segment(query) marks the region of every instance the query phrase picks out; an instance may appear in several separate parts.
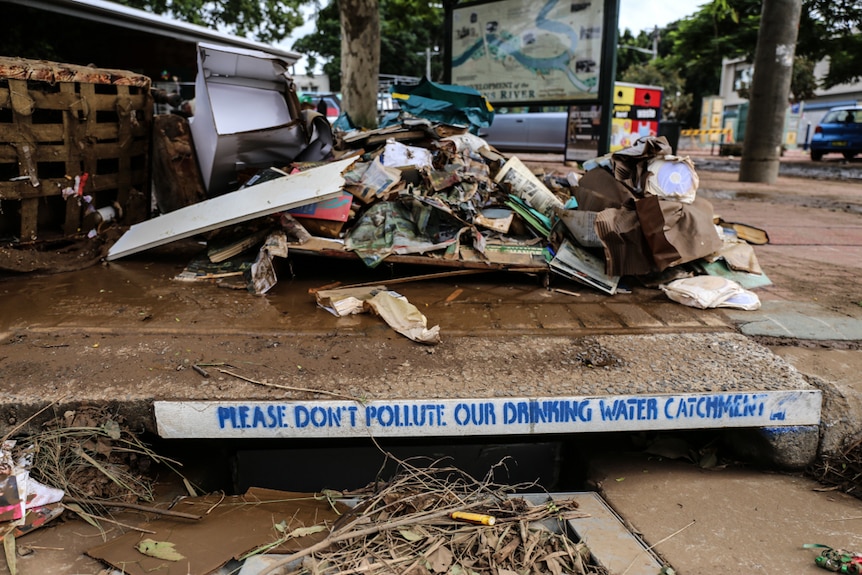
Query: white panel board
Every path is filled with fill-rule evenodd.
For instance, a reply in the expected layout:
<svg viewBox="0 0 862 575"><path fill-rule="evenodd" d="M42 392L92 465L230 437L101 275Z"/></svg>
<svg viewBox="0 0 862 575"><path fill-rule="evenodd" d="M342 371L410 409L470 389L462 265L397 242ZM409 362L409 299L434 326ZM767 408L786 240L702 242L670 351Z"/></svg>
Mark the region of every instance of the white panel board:
<svg viewBox="0 0 862 575"><path fill-rule="evenodd" d="M689 393L683 394L461 399L344 401L155 401L154 405L158 434L166 438L288 438L406 437L543 434L592 432L815 425L820 423L821 394L819 390L725 393Z"/></svg>
<svg viewBox="0 0 862 575"><path fill-rule="evenodd" d="M154 247L216 229L287 210L311 203L336 197L341 193L344 180L341 174L356 158L352 158L328 164L296 174L252 186L200 202L134 225L110 248L106 259L110 261Z"/></svg>

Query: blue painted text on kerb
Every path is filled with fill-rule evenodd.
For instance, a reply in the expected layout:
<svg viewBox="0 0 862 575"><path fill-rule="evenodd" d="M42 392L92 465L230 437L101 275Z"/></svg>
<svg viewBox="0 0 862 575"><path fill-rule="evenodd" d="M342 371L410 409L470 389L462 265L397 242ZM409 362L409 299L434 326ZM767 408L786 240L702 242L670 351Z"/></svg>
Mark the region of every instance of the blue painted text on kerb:
<svg viewBox="0 0 862 575"><path fill-rule="evenodd" d="M261 428L271 429L275 428L288 427L285 405L252 406L248 405L240 405L238 406L220 406L217 410L218 423L220 428L248 429Z"/></svg>
<svg viewBox="0 0 862 575"><path fill-rule="evenodd" d="M295 426L298 428L304 428L310 425L317 428L328 427L342 427L342 421L345 426L356 427L356 413L359 409L355 406L316 406L309 408L302 405L297 405L294 409L294 414Z"/></svg>
<svg viewBox="0 0 862 575"><path fill-rule="evenodd" d="M637 420L637 421L652 420L658 419L658 400L655 398L627 398L629 399L599 400L599 406L603 422L604 421Z"/></svg>
<svg viewBox="0 0 862 575"><path fill-rule="evenodd" d="M536 430L572 424L589 424L593 422L651 422L696 421L711 422L734 420L758 420L785 421L788 417L786 404L772 409L767 393L716 393L648 396L625 396L594 398L580 397L553 399L521 399L441 400L437 402L408 401L376 401L363 405L357 402L326 402L221 404L212 411L218 429L238 429L242 430L290 428L298 430L325 429L395 429L414 428L418 431L445 427L478 430L514 428L528 426Z"/></svg>
<svg viewBox="0 0 862 575"><path fill-rule="evenodd" d="M577 401L567 400L556 400L552 401L535 401L505 402L503 406L503 424L567 423L580 421L587 422L592 420L592 409L590 405L590 400Z"/></svg>
<svg viewBox="0 0 862 575"><path fill-rule="evenodd" d="M445 406L441 404L376 404L365 407L365 425L369 427L377 425L384 427L432 427L445 426Z"/></svg>
<svg viewBox="0 0 862 575"><path fill-rule="evenodd" d="M668 420L688 418L693 419L713 419L759 417L763 416L765 409L764 395L758 394L716 394L712 395L693 397L669 397L665 399L663 412Z"/></svg>

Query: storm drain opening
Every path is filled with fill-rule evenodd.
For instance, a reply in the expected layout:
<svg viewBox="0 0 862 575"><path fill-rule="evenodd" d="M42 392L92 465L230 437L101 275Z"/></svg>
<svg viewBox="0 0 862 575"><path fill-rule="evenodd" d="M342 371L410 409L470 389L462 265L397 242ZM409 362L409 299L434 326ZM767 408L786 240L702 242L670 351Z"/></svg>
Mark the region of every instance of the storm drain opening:
<svg viewBox="0 0 862 575"><path fill-rule="evenodd" d="M407 572L416 560L431 572L487 573L482 557L491 557L502 574L508 562L537 573L565 572L590 574L617 573L654 574L663 566L661 562L625 525L598 493L580 489L585 485L584 463L568 438L492 438L479 444L474 438L456 438L443 443L431 438L404 440L219 441L211 440L162 441L159 451L186 461L192 483L205 485L208 493L219 487L214 479L229 482L221 485L230 498L278 498L313 493L327 507L346 505L331 532L344 540L331 555L315 554L303 564L300 549L292 552L269 552L267 558L246 558L255 569L277 565L287 573L303 573L315 560L344 567L376 564L370 557L388 556L397 572ZM355 540L339 530L346 527L360 533ZM300 529L289 523L283 530ZM238 568L243 564L234 562L226 566ZM596 445L605 441L596 436Z"/></svg>

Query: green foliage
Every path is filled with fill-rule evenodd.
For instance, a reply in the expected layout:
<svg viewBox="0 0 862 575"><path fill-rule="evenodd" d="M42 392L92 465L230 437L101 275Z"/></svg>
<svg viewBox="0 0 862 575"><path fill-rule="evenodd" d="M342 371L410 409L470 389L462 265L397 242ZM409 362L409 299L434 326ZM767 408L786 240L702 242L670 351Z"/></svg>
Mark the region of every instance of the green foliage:
<svg viewBox="0 0 862 575"><path fill-rule="evenodd" d="M306 55L310 68L314 68L319 60L324 60L323 71L330 79L330 86L333 91L341 91L341 62L340 58L341 42L341 34L338 1L332 0L318 11L316 19L316 27L313 32L300 38L293 43L292 50Z"/></svg>
<svg viewBox="0 0 862 575"><path fill-rule="evenodd" d="M287 38L294 29L302 25L304 21L300 9L306 0L221 0L217 2L210 2L202 0L116 0L121 4L155 13L168 15L187 22L215 29L225 29L230 33L240 36L252 38L265 43L275 43Z"/></svg>
<svg viewBox="0 0 862 575"><path fill-rule="evenodd" d="M415 76L421 77L425 75L426 65L426 49L442 50L444 29L443 25L444 15L442 5L424 0L381 0L381 61L380 72L384 74ZM443 66L439 58L432 58L431 79L441 79Z"/></svg>
<svg viewBox="0 0 862 575"><path fill-rule="evenodd" d="M436 52L442 48L444 28L443 24L444 12L440 4L417 0L380 0L381 52L380 74L424 77L426 68L426 49ZM298 39L291 48L308 56L310 64L324 61L323 70L329 77L332 90L340 90L340 63L341 35L337 0L331 1L318 12L315 31ZM443 63L439 57L432 57L431 64L432 80L442 78Z"/></svg>
<svg viewBox="0 0 862 575"><path fill-rule="evenodd" d="M756 47L760 15L761 0L716 0L705 5L688 19L676 22L676 28L666 33L672 45L671 51L663 63L669 69L677 70L692 94L694 102L700 102L702 98L719 93L721 68L723 58L751 57ZM684 125L696 126L700 123L697 117L698 108L693 105L686 114L680 117Z"/></svg>
<svg viewBox="0 0 862 575"><path fill-rule="evenodd" d="M815 97L815 91L817 87L817 82L814 74L815 62L807 57L797 55L794 60L794 64L792 73L791 88L792 101L797 102Z"/></svg>
<svg viewBox="0 0 862 575"><path fill-rule="evenodd" d="M641 30L635 37L630 29L626 29L620 33L617 44L618 45L616 65L616 79L621 80L623 76L629 68L649 62L652 57L647 51L651 51L653 47L652 34Z"/></svg>
<svg viewBox="0 0 862 575"><path fill-rule="evenodd" d="M854 82L862 78L862 35L858 34L852 35L842 35L831 38L827 41L830 47L829 51L830 63L829 72L822 82L823 88L830 88L837 85Z"/></svg>
<svg viewBox="0 0 862 575"><path fill-rule="evenodd" d="M659 55L666 55L663 63L671 69L678 69L697 102L704 96L718 94L722 58L745 58L751 62L756 49L760 20L761 0L713 0L687 19L676 22L663 31L663 39L659 47ZM862 79L862 36L858 32L862 27L862 0L803 0L791 91L795 101L813 97L816 85L812 64L826 57L830 59L829 73L822 81L823 89ZM685 123L697 126L694 108ZM665 38L673 43L670 50L664 47Z"/></svg>

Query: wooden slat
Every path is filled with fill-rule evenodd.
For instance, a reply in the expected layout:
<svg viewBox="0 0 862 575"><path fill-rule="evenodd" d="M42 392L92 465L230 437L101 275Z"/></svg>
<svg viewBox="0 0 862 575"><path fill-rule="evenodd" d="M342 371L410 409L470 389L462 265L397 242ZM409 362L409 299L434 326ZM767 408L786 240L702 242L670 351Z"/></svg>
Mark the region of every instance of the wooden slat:
<svg viewBox="0 0 862 575"><path fill-rule="evenodd" d="M82 206L73 198L63 204L42 199L60 195L65 188L73 186L75 177L87 172L88 178L84 193L92 197L96 209L118 200L129 204L122 209L135 215L129 223L146 219L149 209L149 179L148 160L153 110L149 79L133 73L14 58L0 58L0 107L13 110L12 121L0 122L0 145L0 160L6 172L17 170L20 175L32 174L39 184L28 181L0 181L0 193L5 201L20 201L21 222L11 222L17 229L0 231L17 235L27 241L39 236L39 223L63 221L63 234L74 234L80 231ZM64 210L56 214L39 214L39 209Z"/></svg>
<svg viewBox="0 0 862 575"><path fill-rule="evenodd" d="M38 198L28 198L21 201L21 217L19 229L20 234L19 237L20 241L29 241L37 237L38 217Z"/></svg>

